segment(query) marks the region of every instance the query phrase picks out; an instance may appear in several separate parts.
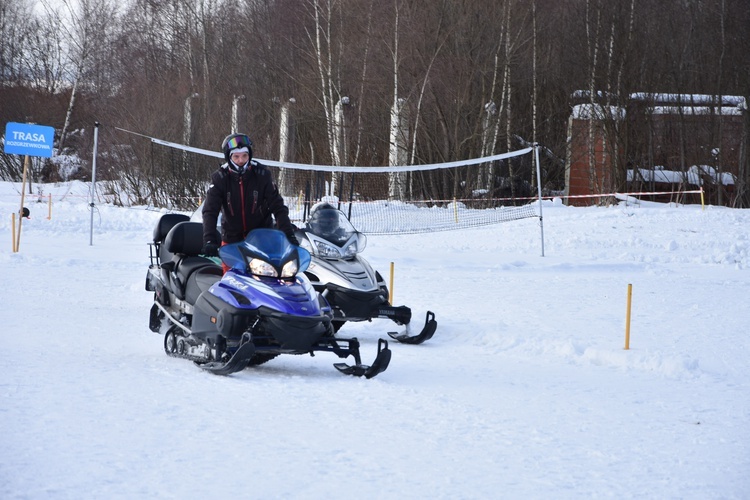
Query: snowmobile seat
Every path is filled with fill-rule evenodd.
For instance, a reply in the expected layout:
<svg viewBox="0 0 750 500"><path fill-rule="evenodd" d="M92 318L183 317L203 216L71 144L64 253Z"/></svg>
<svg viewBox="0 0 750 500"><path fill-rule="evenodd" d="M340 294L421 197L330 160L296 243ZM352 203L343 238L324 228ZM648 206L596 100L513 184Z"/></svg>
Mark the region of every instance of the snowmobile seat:
<svg viewBox="0 0 750 500"><path fill-rule="evenodd" d="M159 220L153 232L153 242L156 247L156 252L158 256L160 264L168 262L172 260L173 254L169 252L164 244L165 239L171 229L177 224L189 220L188 216L183 214L173 213L163 215Z"/></svg>
<svg viewBox="0 0 750 500"><path fill-rule="evenodd" d="M203 234L202 223L185 221L177 224L168 232L163 245L174 255L171 260L172 265L168 266L169 286L179 299L186 299L186 291L187 285L194 273L204 268L209 268L215 271L208 271L203 275L221 276L221 267L209 258L199 256L202 249ZM195 278L196 290L200 290L203 285L198 285L199 281L205 285L207 281L203 278ZM194 295L197 300L199 292Z"/></svg>

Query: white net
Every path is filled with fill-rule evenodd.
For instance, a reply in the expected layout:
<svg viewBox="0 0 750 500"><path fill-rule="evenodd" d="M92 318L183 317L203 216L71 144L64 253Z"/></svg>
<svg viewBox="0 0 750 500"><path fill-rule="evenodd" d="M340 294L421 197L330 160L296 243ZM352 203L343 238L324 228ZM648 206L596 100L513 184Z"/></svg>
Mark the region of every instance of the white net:
<svg viewBox="0 0 750 500"><path fill-rule="evenodd" d="M342 210L357 229L367 234L400 234L444 231L467 227L488 225L538 216L535 203L516 206L504 206L485 208L472 208L459 200L440 202L423 202L417 201L407 202L395 200L359 201L341 201L334 197L323 197L322 201L326 201ZM304 203L288 203L291 210L290 214L294 220L304 221L309 210Z"/></svg>
<svg viewBox="0 0 750 500"><path fill-rule="evenodd" d="M293 221L304 222L312 206L319 201L327 201L343 211L358 230L372 234L397 234L430 232L493 224L534 217L539 217L537 197L533 195L530 183L504 176L503 172L524 170L532 173L532 147L482 158L436 164L406 166L368 167L308 165L257 159L272 170L287 204ZM181 170L193 170L207 180L207 165L213 168L223 161L223 154L151 138L155 146L154 161L169 162L178 157ZM510 162L515 162L514 169L509 168ZM178 156L174 154L176 149L181 151ZM212 163L206 156L215 158Z"/></svg>

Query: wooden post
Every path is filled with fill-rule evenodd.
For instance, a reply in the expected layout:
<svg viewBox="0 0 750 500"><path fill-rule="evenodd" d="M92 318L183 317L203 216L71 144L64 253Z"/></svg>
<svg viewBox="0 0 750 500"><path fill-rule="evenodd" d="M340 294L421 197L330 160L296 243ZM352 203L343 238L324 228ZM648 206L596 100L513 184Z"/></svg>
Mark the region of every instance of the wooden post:
<svg viewBox="0 0 750 500"><path fill-rule="evenodd" d="M629 350L630 336L630 324L631 314L632 292L632 284L628 284L627 293L626 323L625 334L625 350Z"/></svg>
<svg viewBox="0 0 750 500"><path fill-rule="evenodd" d="M389 302L392 306L393 304L393 300L394 294L393 290L394 282L394 262L390 262L390 271L389 292Z"/></svg>
<svg viewBox="0 0 750 500"><path fill-rule="evenodd" d="M25 199L25 188L27 176L27 172L29 167L30 157L26 154L24 162L24 167L22 179L21 196L21 201L19 213L18 231L16 236L16 240L14 252L18 252L20 248L20 241L22 224L23 216L23 211Z"/></svg>
<svg viewBox="0 0 750 500"><path fill-rule="evenodd" d="M12 223L12 234L11 238L12 242L12 252L15 253L17 252L16 245L16 226L15 213L11 213Z"/></svg>

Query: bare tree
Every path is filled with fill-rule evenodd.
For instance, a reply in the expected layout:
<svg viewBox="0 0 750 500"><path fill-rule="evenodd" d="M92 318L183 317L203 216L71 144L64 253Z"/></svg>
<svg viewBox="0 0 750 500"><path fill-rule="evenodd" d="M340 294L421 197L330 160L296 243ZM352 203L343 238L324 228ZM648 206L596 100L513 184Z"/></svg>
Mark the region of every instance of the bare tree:
<svg viewBox="0 0 750 500"><path fill-rule="evenodd" d="M32 6L30 0L19 0L14 2L8 1L0 3L0 81L5 85L22 82L24 78L22 70L25 50L28 46L26 42L30 36L35 36L37 30L33 23Z"/></svg>
<svg viewBox="0 0 750 500"><path fill-rule="evenodd" d="M30 25L31 29L26 38L21 41L23 53L20 61L21 65L18 74L20 78L17 83L23 85L29 85L45 94L51 96L59 92L65 85L65 70L67 63L66 43L63 34L57 28L58 20L56 15L45 15L41 17L33 17Z"/></svg>
<svg viewBox="0 0 750 500"><path fill-rule="evenodd" d="M49 19L56 17L64 22L59 23L64 42L67 49L67 58L70 63L68 72L62 76L71 84L71 91L68 106L59 141L59 149L64 148L80 83L86 84L94 62L98 55L106 51L106 46L109 40L108 33L110 26L117 22L117 7L113 0L78 0L75 4L68 0L61 0L63 7L62 11L56 11L48 1L43 1Z"/></svg>
<svg viewBox="0 0 750 500"><path fill-rule="evenodd" d="M659 93L750 96L750 4L745 0L714 0L681 3L605 2L598 0L484 0L462 1L286 0L157 0L88 0L47 3L47 11L33 10L29 0L0 2L0 116L7 120L34 120L51 124L62 131L62 146L81 150L84 135L71 132L90 125L94 117L106 124L178 141L182 141L185 98L199 93L191 136L196 146L216 148L231 127L231 111L235 96L246 95L246 118L236 127L253 135L259 157L279 154L282 133L280 104L295 97L292 161L378 165L390 161L393 104L399 105L401 148L408 154L400 163L431 163L499 152L535 142L545 150L544 188L562 189L571 94L584 89L592 111L621 107L631 93ZM732 133L715 106L710 127L698 132L687 114L664 132L653 121L617 118L606 112L589 123L592 136L595 124L605 141L604 155L616 165L610 186L620 188L631 165L673 164L685 169L699 160L737 176L735 193L717 193L749 205L747 136L741 141L744 150L733 152L722 145ZM108 137L124 150L107 157L143 196L169 190L186 197L214 160L196 158L188 169L142 139L118 133ZM470 195L475 188L504 184L514 196L535 176L528 162L516 161L476 168L464 177L430 173L406 179L404 185L437 198ZM602 184L593 153L589 167L592 184ZM667 139L673 140L675 155L667 155Z"/></svg>

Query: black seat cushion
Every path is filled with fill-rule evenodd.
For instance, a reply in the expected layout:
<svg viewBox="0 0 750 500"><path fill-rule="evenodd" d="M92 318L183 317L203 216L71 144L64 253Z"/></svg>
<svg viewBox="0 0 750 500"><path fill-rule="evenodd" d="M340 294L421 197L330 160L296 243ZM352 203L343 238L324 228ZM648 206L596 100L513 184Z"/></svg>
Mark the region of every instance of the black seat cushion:
<svg viewBox="0 0 750 500"><path fill-rule="evenodd" d="M164 244L171 253L186 256L196 256L200 254L203 244L203 231L201 223L187 221L176 224L169 232L166 237Z"/></svg>
<svg viewBox="0 0 750 500"><path fill-rule="evenodd" d="M189 220L188 215L178 214L164 214L159 220L153 232L153 241L156 247L160 264L166 263L172 260L173 256L172 252L168 251L167 246L163 243L168 234L175 225Z"/></svg>
<svg viewBox="0 0 750 500"><path fill-rule="evenodd" d="M153 239L154 243L158 243L162 242L172 228L177 224L181 222L189 221L190 219L187 215L175 213L162 215L153 231Z"/></svg>

